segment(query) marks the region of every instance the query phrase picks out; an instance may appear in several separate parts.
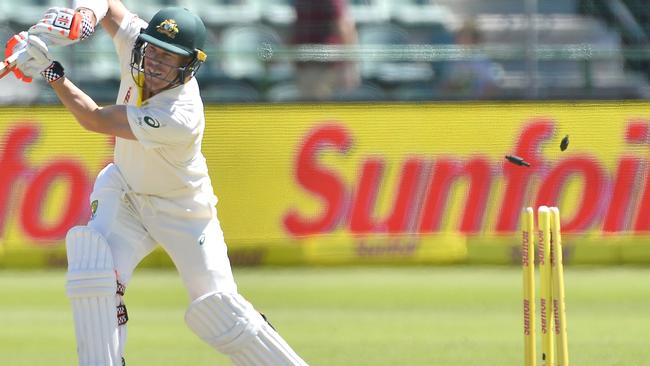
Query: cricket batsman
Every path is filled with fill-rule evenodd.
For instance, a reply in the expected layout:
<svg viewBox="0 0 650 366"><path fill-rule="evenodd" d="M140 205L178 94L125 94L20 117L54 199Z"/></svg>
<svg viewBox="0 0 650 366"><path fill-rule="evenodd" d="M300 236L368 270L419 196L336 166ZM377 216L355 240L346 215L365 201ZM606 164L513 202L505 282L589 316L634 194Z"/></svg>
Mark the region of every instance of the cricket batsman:
<svg viewBox="0 0 650 366"><path fill-rule="evenodd" d="M162 9L147 23L128 11L120 0L75 0L72 8L50 8L35 26L9 39L5 56L18 55L14 75L27 82L39 74L48 82L62 103L84 129L116 137L114 160L98 174L90 198L92 216L87 225L71 228L66 237L68 268L65 288L72 305L77 345L78 361L80 366L116 366L125 364L124 353L128 315L123 296L137 264L160 243L173 260L191 299L185 318L188 327L210 345L227 356L238 366L307 365L253 306L239 294L232 274L222 231L217 217L215 197L201 147L205 124L203 105L195 75L207 58L204 52L206 29L200 18L183 8ZM51 57L49 47L70 45L90 37L98 23L112 36L120 64L121 82L116 105L100 107L65 76L65 67Z"/></svg>

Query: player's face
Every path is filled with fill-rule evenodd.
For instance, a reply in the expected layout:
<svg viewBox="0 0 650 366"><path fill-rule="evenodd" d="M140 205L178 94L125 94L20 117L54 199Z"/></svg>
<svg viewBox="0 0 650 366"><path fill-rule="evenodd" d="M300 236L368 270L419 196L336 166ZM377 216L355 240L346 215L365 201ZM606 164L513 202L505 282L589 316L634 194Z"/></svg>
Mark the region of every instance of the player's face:
<svg viewBox="0 0 650 366"><path fill-rule="evenodd" d="M145 49L144 67L145 75L145 84L149 89L154 90L165 88L172 82L177 80L179 71L178 68L186 65L190 58L166 51L151 44L148 44Z"/></svg>

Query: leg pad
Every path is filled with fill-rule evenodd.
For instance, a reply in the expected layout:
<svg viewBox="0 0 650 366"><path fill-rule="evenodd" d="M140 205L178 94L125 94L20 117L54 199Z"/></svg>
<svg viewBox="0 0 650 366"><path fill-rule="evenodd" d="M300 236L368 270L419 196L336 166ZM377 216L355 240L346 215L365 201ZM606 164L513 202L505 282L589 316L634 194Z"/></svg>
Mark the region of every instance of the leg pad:
<svg viewBox="0 0 650 366"><path fill-rule="evenodd" d="M250 303L238 294L222 293L209 293L199 298L192 303L186 313L185 320L188 325L199 337L219 351L229 356L234 364L240 366L282 366L307 365L253 307Z"/></svg>
<svg viewBox="0 0 650 366"><path fill-rule="evenodd" d="M83 226L78 226L71 229L66 236L66 245L68 261L68 271L66 277L66 293L71 300L77 341L77 349L80 366L118 366L123 364L119 350L119 340L116 302L118 298L116 293L117 289L117 281L110 248L101 234L91 228Z"/></svg>

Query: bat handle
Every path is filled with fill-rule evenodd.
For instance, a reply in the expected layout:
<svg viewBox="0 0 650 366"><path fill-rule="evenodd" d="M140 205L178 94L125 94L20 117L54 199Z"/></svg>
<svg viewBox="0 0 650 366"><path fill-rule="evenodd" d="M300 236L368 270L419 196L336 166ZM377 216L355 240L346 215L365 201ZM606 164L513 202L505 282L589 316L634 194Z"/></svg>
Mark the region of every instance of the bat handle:
<svg viewBox="0 0 650 366"><path fill-rule="evenodd" d="M2 78L12 71L16 65L16 62L18 58L25 50L24 49L11 55L4 60L1 66L0 71L0 79Z"/></svg>

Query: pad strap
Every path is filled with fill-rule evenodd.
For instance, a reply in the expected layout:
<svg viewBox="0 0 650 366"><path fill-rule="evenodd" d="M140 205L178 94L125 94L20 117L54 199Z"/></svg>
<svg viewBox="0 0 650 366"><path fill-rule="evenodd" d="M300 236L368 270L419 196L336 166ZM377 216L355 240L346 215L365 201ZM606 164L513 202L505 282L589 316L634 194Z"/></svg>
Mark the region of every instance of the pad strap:
<svg viewBox="0 0 650 366"><path fill-rule="evenodd" d="M124 304L121 304L117 306L117 317L118 325L125 325L128 321L128 315L126 307Z"/></svg>

